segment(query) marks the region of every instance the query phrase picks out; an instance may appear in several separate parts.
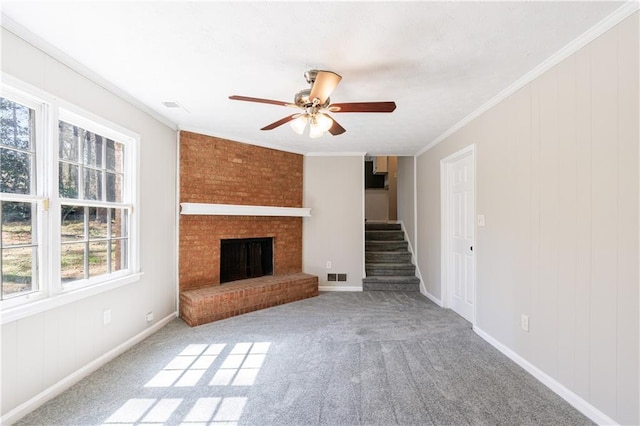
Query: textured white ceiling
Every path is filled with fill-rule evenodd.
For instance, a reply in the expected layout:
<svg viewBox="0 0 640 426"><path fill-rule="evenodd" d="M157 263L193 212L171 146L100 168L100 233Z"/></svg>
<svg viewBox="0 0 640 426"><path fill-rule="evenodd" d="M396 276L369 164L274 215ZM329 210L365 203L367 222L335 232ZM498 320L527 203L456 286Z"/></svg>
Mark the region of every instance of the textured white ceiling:
<svg viewBox="0 0 640 426"><path fill-rule="evenodd" d="M248 143L271 146L296 152L366 152L370 154L412 155L585 31L621 6L620 2L201 2L108 2L2 1L3 14L182 128ZM395 101L398 109L390 114L333 114L347 131L344 135L313 139L295 134L287 124L269 132L258 129L293 112L289 109L272 105L232 101L231 94L291 101L298 90L308 87L302 73L311 68L332 70L344 78L331 97L332 102ZM189 111L167 109L161 102L175 100Z"/></svg>

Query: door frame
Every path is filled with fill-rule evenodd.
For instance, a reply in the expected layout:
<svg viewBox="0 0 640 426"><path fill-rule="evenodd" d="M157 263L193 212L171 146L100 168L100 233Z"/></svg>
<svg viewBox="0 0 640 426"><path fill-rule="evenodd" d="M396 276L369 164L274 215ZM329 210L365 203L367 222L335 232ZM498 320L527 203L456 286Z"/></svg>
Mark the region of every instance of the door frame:
<svg viewBox="0 0 640 426"><path fill-rule="evenodd" d="M451 280L450 275L451 253L450 216L451 216L450 193L451 184L449 172L453 163L467 156L471 156L473 161L474 171L473 177L474 181L473 192L474 200L472 208L472 212L474 227L474 249L477 244L477 218L476 214L477 208L477 176L476 165L475 144L472 144L440 160L440 180L441 186L440 190L441 206L441 301L444 308L451 309ZM473 303L472 324L474 327L476 323L477 307L477 250L474 250L473 260L474 275L473 279L474 285L472 301Z"/></svg>

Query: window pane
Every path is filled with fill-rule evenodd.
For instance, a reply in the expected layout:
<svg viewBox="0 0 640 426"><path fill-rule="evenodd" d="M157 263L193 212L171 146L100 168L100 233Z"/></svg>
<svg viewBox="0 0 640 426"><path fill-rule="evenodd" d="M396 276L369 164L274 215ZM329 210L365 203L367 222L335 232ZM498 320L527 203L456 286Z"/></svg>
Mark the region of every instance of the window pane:
<svg viewBox="0 0 640 426"><path fill-rule="evenodd" d="M35 211L36 212L35 204L30 203L10 202L3 201L1 205L2 219L2 246L5 247L15 245L36 244L36 236L34 230Z"/></svg>
<svg viewBox="0 0 640 426"><path fill-rule="evenodd" d="M27 107L4 98L0 98L0 144L2 145L30 151L32 150L32 140L34 133L35 111Z"/></svg>
<svg viewBox="0 0 640 426"><path fill-rule="evenodd" d="M123 172L124 150L124 144L107 139L106 150L106 166L107 170L121 173Z"/></svg>
<svg viewBox="0 0 640 426"><path fill-rule="evenodd" d="M83 147L84 159L83 163L86 165L97 168L103 168L102 154L103 152L103 137L94 133L81 129L80 129L83 135Z"/></svg>
<svg viewBox="0 0 640 426"><path fill-rule="evenodd" d="M128 269L128 239L123 239L119 240L113 240L111 243L111 272Z"/></svg>
<svg viewBox="0 0 640 426"><path fill-rule="evenodd" d="M122 202L123 198L122 194L123 188L123 176L120 174L115 174L107 172L106 175L107 182L106 180L107 201L112 202Z"/></svg>
<svg viewBox="0 0 640 426"><path fill-rule="evenodd" d="M0 151L0 192L24 194L31 194L31 170L32 154L9 149L1 148Z"/></svg>
<svg viewBox="0 0 640 426"><path fill-rule="evenodd" d="M85 278L85 257L86 243L74 244L61 244L61 279L62 283Z"/></svg>
<svg viewBox="0 0 640 426"><path fill-rule="evenodd" d="M85 207L63 205L61 209L61 241L84 241L85 239L84 219Z"/></svg>
<svg viewBox="0 0 640 426"><path fill-rule="evenodd" d="M111 209L111 238L124 238L128 237L128 211L124 209L117 209L113 208L115 209Z"/></svg>
<svg viewBox="0 0 640 426"><path fill-rule="evenodd" d="M102 200L102 172L97 170L84 168L84 199L91 200Z"/></svg>
<svg viewBox="0 0 640 426"><path fill-rule="evenodd" d="M77 165L61 162L59 164L59 196L65 198L69 198L78 199L79 187L78 172L79 168Z"/></svg>
<svg viewBox="0 0 640 426"><path fill-rule="evenodd" d="M98 275L102 275L107 273L107 250L108 242L89 242L89 277L93 277Z"/></svg>
<svg viewBox="0 0 640 426"><path fill-rule="evenodd" d="M36 260L36 247L20 247L18 248L4 248L2 251L2 300L12 296L16 296L26 292L37 290L35 285L33 276L35 272Z"/></svg>
<svg viewBox="0 0 640 426"><path fill-rule="evenodd" d="M89 239L107 238L108 209L104 208L94 208L92 207L88 209L89 211Z"/></svg>
<svg viewBox="0 0 640 426"><path fill-rule="evenodd" d="M65 122L59 121L59 159L75 162L79 162L79 149L78 128Z"/></svg>

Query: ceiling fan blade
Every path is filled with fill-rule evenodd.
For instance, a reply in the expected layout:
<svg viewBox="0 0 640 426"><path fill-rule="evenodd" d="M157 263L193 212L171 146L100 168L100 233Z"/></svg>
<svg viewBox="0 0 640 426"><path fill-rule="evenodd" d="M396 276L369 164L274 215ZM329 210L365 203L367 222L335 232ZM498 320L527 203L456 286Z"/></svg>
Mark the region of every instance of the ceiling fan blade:
<svg viewBox="0 0 640 426"><path fill-rule="evenodd" d="M229 99L234 100L254 102L261 103L272 104L282 106L297 106L290 103L281 101L266 99L250 97L234 95L233 96L229 96Z"/></svg>
<svg viewBox="0 0 640 426"><path fill-rule="evenodd" d="M331 118L333 122L333 123L331 127L328 131L330 133L335 136L338 135L345 133L346 131L335 119Z"/></svg>
<svg viewBox="0 0 640 426"><path fill-rule="evenodd" d="M388 113L393 112L396 108L396 103L392 101L390 102L367 102L345 103L338 103L329 105L329 110L336 113L353 112L367 112Z"/></svg>
<svg viewBox="0 0 640 426"><path fill-rule="evenodd" d="M326 100L337 86L343 77L331 71L318 71L309 95L309 99L312 100L318 98L321 105L325 103Z"/></svg>
<svg viewBox="0 0 640 426"><path fill-rule="evenodd" d="M271 130L289 122L296 118L300 116L300 114L293 114L293 115L285 117L262 128L259 130Z"/></svg>

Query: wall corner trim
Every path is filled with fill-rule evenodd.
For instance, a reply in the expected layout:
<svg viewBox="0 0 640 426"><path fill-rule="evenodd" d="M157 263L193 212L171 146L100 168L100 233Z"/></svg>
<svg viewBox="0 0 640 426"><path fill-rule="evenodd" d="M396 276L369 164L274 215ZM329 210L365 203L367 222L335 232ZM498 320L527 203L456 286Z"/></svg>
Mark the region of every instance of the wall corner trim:
<svg viewBox="0 0 640 426"><path fill-rule="evenodd" d="M146 329L92 361L38 394L32 398L13 409L8 412L0 418L0 424L12 424L60 394L84 378L156 332L177 317L177 312L173 312Z"/></svg>
<svg viewBox="0 0 640 426"><path fill-rule="evenodd" d="M239 205L223 204L188 203L180 203L181 210L180 215L220 215L243 216L266 216L289 217L311 217L311 208L280 207L264 206Z"/></svg>
<svg viewBox="0 0 640 426"><path fill-rule="evenodd" d="M473 331L482 338L525 370L583 414L596 423L600 425L617 425L618 423L576 394L505 345L500 342L489 334L474 324Z"/></svg>
<svg viewBox="0 0 640 426"><path fill-rule="evenodd" d="M439 136L429 142L421 149L413 155L420 156L464 127L478 117L535 79L609 30L636 11L640 9L640 2L636 0L629 0L615 11L569 43L535 67L477 109L459 121L444 132Z"/></svg>

